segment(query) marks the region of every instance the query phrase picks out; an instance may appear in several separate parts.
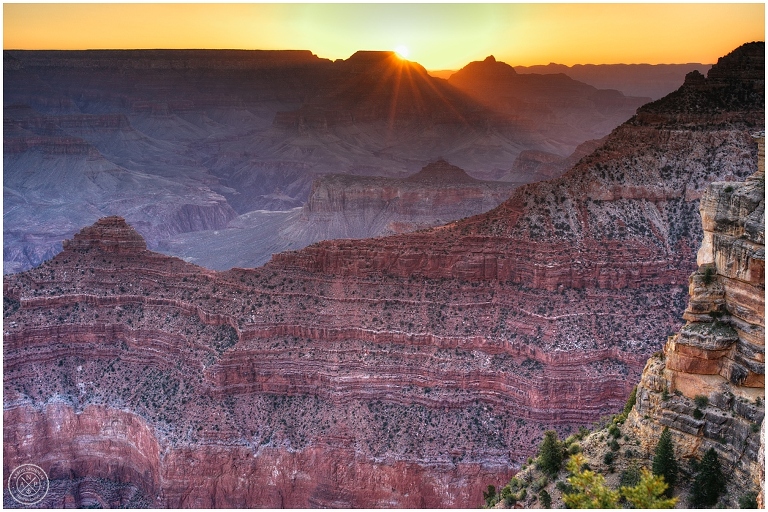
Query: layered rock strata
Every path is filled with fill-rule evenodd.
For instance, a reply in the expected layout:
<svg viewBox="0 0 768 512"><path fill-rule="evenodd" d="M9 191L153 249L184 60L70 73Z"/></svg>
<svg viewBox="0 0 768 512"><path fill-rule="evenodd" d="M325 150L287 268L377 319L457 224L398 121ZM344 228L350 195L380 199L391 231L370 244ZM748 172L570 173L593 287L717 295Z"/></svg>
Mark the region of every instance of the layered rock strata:
<svg viewBox="0 0 768 512"><path fill-rule="evenodd" d="M361 238L407 231L439 225L490 210L507 199L518 184L507 182L493 182L474 179L461 169L439 158L408 178L398 179L379 177L359 177L343 175L329 175L315 181L308 200L303 209L299 228L305 224L311 231L327 233L322 239L341 238Z"/></svg>
<svg viewBox="0 0 768 512"><path fill-rule="evenodd" d="M700 207L704 236L698 255L698 270L691 275L689 282L689 302L683 317L688 323L668 339L664 350L649 360L638 387L636 407L630 415L628 425L634 429L646 450L653 450L659 431L668 426L674 437L678 455L682 458L699 458L710 448L714 448L732 481L743 485L739 492L760 489L762 497L764 466L762 433L765 408L765 238L764 213L765 207L764 137L760 136L760 169L744 182L714 182L702 198Z"/></svg>

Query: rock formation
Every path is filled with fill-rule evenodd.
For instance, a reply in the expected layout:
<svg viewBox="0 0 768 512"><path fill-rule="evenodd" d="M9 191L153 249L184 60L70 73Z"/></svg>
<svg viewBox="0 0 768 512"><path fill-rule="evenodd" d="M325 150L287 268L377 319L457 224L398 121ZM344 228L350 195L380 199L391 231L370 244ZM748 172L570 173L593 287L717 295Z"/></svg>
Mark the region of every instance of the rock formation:
<svg viewBox="0 0 768 512"><path fill-rule="evenodd" d="M369 238L395 233L402 233L444 224L448 222L488 211L506 200L520 183L485 181L472 178L463 170L439 158L408 178L395 178L333 174L321 176L313 182L309 197L303 207L285 211L257 211L241 216L223 229L174 235L159 245L160 251L212 269L223 270L235 267L251 267L263 265L277 252L300 249L321 240L343 238ZM517 175L536 177L537 172L521 170Z"/></svg>
<svg viewBox="0 0 768 512"><path fill-rule="evenodd" d="M532 178L529 182L543 181L558 177L577 164L579 160L596 150L602 144L603 140L590 140L580 144L572 154L566 158L550 153L532 150L522 151L515 161L508 175L502 176L503 180L517 176L524 176Z"/></svg>
<svg viewBox="0 0 768 512"><path fill-rule="evenodd" d="M319 231L323 236L314 240L344 238L363 238L408 231L445 224L451 221L486 212L508 199L512 192L519 184L507 182L493 182L474 179L461 169L440 159L424 167L421 171L403 179L376 177L359 177L344 175L327 175L315 181L308 200L303 209L301 221L307 229Z"/></svg>
<svg viewBox="0 0 768 512"><path fill-rule="evenodd" d="M661 339L678 329L690 272L702 234L697 217L698 201L710 181L738 180L756 172L757 149L751 134L765 109L753 68L763 68L764 45L750 43L720 61L716 80L684 84L676 98L712 103L696 112L679 112L673 101L654 104L610 134L602 145L558 179L519 187L510 199L489 213L426 230L362 241L324 241L300 251L279 254L266 267L215 272L146 250L124 220L110 217L81 232L58 255L38 267L4 279L4 476L20 463L36 461L56 480L105 479L135 486L157 506L270 506L421 507L476 506L487 483L507 481L550 427L564 433L618 409ZM723 368L749 367L751 354L732 355Z"/></svg>
<svg viewBox="0 0 768 512"><path fill-rule="evenodd" d="M651 100L647 97L627 97L616 90L599 89L563 74L517 74L514 68L490 56L483 61L472 62L451 76L448 82L471 96L480 103L518 118L531 120L548 139L569 144L571 151L586 139L598 139L608 134L612 129L630 118L641 105Z"/></svg>
<svg viewBox="0 0 768 512"><path fill-rule="evenodd" d="M759 508L764 507L764 403L765 397L764 374L764 133L759 133L759 170L743 182L716 182L708 188L700 204L704 235L698 257L699 269L690 276L688 307L683 316L689 322L668 339L665 349L650 357L634 395L621 412L597 423L594 431L583 430L564 439L561 446L569 454L579 453L591 470L603 478L608 489L616 490L628 484L641 468L652 468L661 431L667 426L673 436L678 466L678 477L673 489L678 508L691 507L694 459L701 459L710 448L715 449L726 477L725 490L718 498L716 508L745 508L745 502L756 499ZM566 484L571 474L562 466L555 476L545 474L539 458L534 464L527 464L509 481L491 481L498 491L485 502L494 508L563 508L565 494L574 492Z"/></svg>
<svg viewBox="0 0 768 512"><path fill-rule="evenodd" d="M765 191L764 136L760 137L760 163L758 171L743 182L714 182L701 199L700 208L704 234L697 261L699 268L689 279L689 302L684 314L687 324L667 340L665 348L648 361L637 390L637 404L627 421L647 450L653 449L660 430L665 426L671 428L680 458L700 457L710 448L714 448L740 494L753 489L763 491L764 459L759 453L764 443L761 437L765 408L765 238Z"/></svg>

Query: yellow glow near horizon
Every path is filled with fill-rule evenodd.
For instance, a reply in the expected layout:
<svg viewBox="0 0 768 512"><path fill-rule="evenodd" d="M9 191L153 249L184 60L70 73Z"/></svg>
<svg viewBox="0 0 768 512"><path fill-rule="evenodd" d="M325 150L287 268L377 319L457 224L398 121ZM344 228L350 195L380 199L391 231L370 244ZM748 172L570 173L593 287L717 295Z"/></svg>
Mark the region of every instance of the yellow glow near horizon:
<svg viewBox="0 0 768 512"><path fill-rule="evenodd" d="M410 53L408 47L404 45L398 45L394 50L396 54L400 57L404 59L407 59Z"/></svg>
<svg viewBox="0 0 768 512"><path fill-rule="evenodd" d="M3 6L4 49L234 48L239 49L306 49L326 59L346 58L358 50L387 50L407 42L408 58L430 69L455 69L490 55L511 65L599 63L714 63L716 59L746 42L765 39L765 7L763 3L733 4L404 4L114 4L35 4L7 3Z"/></svg>

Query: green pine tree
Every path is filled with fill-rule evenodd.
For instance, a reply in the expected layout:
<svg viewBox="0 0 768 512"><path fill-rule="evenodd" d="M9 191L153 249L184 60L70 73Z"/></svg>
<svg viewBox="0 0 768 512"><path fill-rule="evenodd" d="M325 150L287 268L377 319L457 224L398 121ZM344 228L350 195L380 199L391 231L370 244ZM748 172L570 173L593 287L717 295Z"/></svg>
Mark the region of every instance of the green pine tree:
<svg viewBox="0 0 768 512"><path fill-rule="evenodd" d="M563 459L563 450L560 441L558 440L557 433L553 430L549 430L544 433L544 438L540 447L537 464L540 469L544 472L551 475L556 475L559 471L561 467Z"/></svg>
<svg viewBox="0 0 768 512"><path fill-rule="evenodd" d="M629 414L634 406L636 402L637 385L635 385L632 390L630 394L623 410L623 416L626 418Z"/></svg>
<svg viewBox="0 0 768 512"><path fill-rule="evenodd" d="M538 494L538 498L543 508L547 509L551 508L552 500L550 495L545 489L541 489Z"/></svg>
<svg viewBox="0 0 768 512"><path fill-rule="evenodd" d="M668 487L662 476L654 475L648 470L643 467L639 482L633 486L622 486L620 490L623 497L631 504L632 508L639 509L649 509L674 508L678 498L665 497L665 493Z"/></svg>
<svg viewBox="0 0 768 512"><path fill-rule="evenodd" d="M665 493L666 497L671 497L673 489L677 482L678 472L678 465L675 458L673 441L669 430L666 426L662 432L654 454L652 466L652 472L654 475L663 476L668 487Z"/></svg>
<svg viewBox="0 0 768 512"><path fill-rule="evenodd" d="M695 508L713 507L717 502L720 496L725 490L724 476L721 469L717 454L712 447L705 454L700 463L691 488L690 505Z"/></svg>
<svg viewBox="0 0 768 512"><path fill-rule="evenodd" d="M487 491L483 491L483 496L485 503L487 507L493 506L496 502L496 489L494 485L488 485Z"/></svg>
<svg viewBox="0 0 768 512"><path fill-rule="evenodd" d="M667 486L662 476L653 475L650 471L645 468L641 469L638 482L632 486L623 486L618 490L612 490L606 484L603 475L584 468L586 460L582 454L576 454L569 459L567 468L572 474L567 480L571 489L563 492L563 502L570 508L619 508L620 498L625 499L631 507L642 509L674 508L678 498L669 498L663 496Z"/></svg>
<svg viewBox="0 0 768 512"><path fill-rule="evenodd" d="M606 485L603 475L587 469L581 470L586 460L582 454L575 454L568 460L567 468L572 474L567 480L574 490L574 492L563 494L563 502L570 508L599 508L604 509L617 508L620 496L619 491L609 489Z"/></svg>

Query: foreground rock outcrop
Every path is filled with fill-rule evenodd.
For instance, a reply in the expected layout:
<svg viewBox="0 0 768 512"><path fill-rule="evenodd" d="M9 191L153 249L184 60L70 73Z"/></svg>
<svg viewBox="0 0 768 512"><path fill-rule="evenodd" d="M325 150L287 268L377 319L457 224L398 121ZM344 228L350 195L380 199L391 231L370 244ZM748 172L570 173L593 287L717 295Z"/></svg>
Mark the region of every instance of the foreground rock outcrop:
<svg viewBox="0 0 768 512"><path fill-rule="evenodd" d="M765 389L764 334L765 317L764 241L765 184L764 133L759 133L759 170L743 182L715 182L708 188L700 203L704 236L698 255L699 269L690 276L688 307L683 316L689 322L668 338L665 348L649 359L639 382L621 413L609 417L607 423L598 422L593 432L584 429L560 442L564 453L581 455L589 468L603 478L608 489L634 485L642 467L651 470L663 428L670 428L679 472L673 490L677 508L694 508L692 489L696 464L710 448L715 449L725 477L723 491L717 499L717 508L743 508L754 501L763 509L765 471L764 440ZM577 492L569 480L572 475L562 466L553 475L544 472L542 446L535 464L531 459L511 481L489 481L499 492L485 497L485 506L495 508L563 508L565 495Z"/></svg>
<svg viewBox="0 0 768 512"><path fill-rule="evenodd" d="M717 63L716 82L690 80L673 99L644 109L559 179L525 186L492 212L440 227L371 240L323 242L299 251L277 255L266 267L215 272L146 250L125 220L109 217L82 231L58 255L34 269L4 278L4 476L20 463L37 461L56 480L95 478L129 481L159 506L226 506L469 507L481 502L486 483L508 481L550 427L563 434L620 408L646 361L678 327L702 232L697 217L698 201L711 181L741 180L757 169L757 147L750 134L764 117L763 85L754 75L765 46L757 43L743 46ZM677 100L703 107L693 113L677 107ZM740 365L751 364L750 356L729 358Z"/></svg>
<svg viewBox="0 0 768 512"><path fill-rule="evenodd" d="M688 306L684 314L687 324L678 332L669 338L664 349L649 360L638 387L637 402L628 422L646 450L653 449L661 428L669 427L674 437L680 458L699 458L710 448L714 448L740 494L754 489L763 492L764 458L760 453L764 442L760 434L763 430L765 409L765 194L764 137L760 137L760 170L743 182L714 182L702 198L700 207L704 236L697 260L699 267L690 277Z"/></svg>

